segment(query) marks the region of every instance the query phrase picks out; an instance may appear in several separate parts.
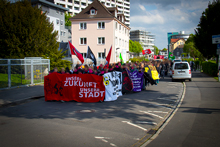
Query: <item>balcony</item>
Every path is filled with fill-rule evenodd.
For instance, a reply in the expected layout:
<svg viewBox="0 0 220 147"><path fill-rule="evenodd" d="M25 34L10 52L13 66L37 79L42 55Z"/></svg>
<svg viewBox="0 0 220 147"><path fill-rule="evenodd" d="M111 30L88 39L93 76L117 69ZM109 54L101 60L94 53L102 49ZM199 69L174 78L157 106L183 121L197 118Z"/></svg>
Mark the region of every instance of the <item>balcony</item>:
<svg viewBox="0 0 220 147"><path fill-rule="evenodd" d="M125 4L129 4L130 6L130 2L129 2L125 0L124 1Z"/></svg>

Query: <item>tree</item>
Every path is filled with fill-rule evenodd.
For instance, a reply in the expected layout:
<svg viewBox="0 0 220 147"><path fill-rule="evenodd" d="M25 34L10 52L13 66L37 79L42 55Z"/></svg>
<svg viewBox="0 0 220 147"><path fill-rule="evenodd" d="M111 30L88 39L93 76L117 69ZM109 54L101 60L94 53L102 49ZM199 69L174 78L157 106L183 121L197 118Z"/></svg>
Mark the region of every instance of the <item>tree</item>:
<svg viewBox="0 0 220 147"><path fill-rule="evenodd" d="M201 19L200 17L200 22L197 26L196 30L195 31L195 45L198 50L203 54L203 56L209 59L214 56L217 57L216 50L217 47L216 44L212 44L212 35L216 35L220 34L220 29L219 25L220 21L220 1L218 0L213 0L213 2L209 2L208 6L202 14Z"/></svg>
<svg viewBox="0 0 220 147"><path fill-rule="evenodd" d="M167 48L163 48L162 51L167 51Z"/></svg>
<svg viewBox="0 0 220 147"><path fill-rule="evenodd" d="M35 57L43 57L51 59L51 65L53 65L53 56L55 55L59 57L54 61L57 62L63 63L62 58L64 53L58 52L59 42L57 42L58 32L54 31L53 24L48 21L46 14L36 7L32 7L30 2L26 0L17 2L12 4L6 0L0 0L0 30L1 34L0 39L0 49L1 51L0 58L14 58ZM50 67L53 68L53 66Z"/></svg>
<svg viewBox="0 0 220 147"><path fill-rule="evenodd" d="M189 53L191 57L195 58L194 59L198 57L203 58L201 53L200 52L196 47L194 41L194 39L195 35L191 34L190 35L190 36L185 43L183 50L185 53Z"/></svg>
<svg viewBox="0 0 220 147"><path fill-rule="evenodd" d="M136 41L134 42L131 40L129 40L129 51L131 52L135 52L133 53L139 54L143 49L143 48L140 43Z"/></svg>
<svg viewBox="0 0 220 147"><path fill-rule="evenodd" d="M71 21L68 19L72 17L70 14L67 13L65 13L65 26L71 26Z"/></svg>
<svg viewBox="0 0 220 147"><path fill-rule="evenodd" d="M154 48L154 54L157 55L159 54L159 50L157 46L153 46Z"/></svg>

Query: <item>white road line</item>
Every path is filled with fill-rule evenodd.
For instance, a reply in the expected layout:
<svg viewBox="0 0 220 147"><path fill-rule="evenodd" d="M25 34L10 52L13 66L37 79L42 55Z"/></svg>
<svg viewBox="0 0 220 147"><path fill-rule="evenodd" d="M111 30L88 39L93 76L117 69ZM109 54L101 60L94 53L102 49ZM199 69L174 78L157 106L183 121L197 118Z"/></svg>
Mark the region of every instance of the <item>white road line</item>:
<svg viewBox="0 0 220 147"><path fill-rule="evenodd" d="M152 115L161 119L162 119L164 118L160 116L149 112L139 110L141 111L138 112L142 112L147 114Z"/></svg>
<svg viewBox="0 0 220 147"><path fill-rule="evenodd" d="M156 99L168 100L166 101L171 101L175 102L176 100L169 99L163 98L158 98Z"/></svg>
<svg viewBox="0 0 220 147"><path fill-rule="evenodd" d="M151 124L156 125L158 124L154 122L150 122L140 121L136 121L136 123L145 124Z"/></svg>
<svg viewBox="0 0 220 147"><path fill-rule="evenodd" d="M104 139L101 139L102 141L107 143L108 141Z"/></svg>
<svg viewBox="0 0 220 147"><path fill-rule="evenodd" d="M148 112L161 113L167 113L169 112L159 111L148 111Z"/></svg>
<svg viewBox="0 0 220 147"><path fill-rule="evenodd" d="M132 123L128 121L123 121L121 122L126 123L133 126L143 130L146 131L148 130L142 127Z"/></svg>
<svg viewBox="0 0 220 147"><path fill-rule="evenodd" d="M116 145L112 143L110 143L110 145L116 147Z"/></svg>

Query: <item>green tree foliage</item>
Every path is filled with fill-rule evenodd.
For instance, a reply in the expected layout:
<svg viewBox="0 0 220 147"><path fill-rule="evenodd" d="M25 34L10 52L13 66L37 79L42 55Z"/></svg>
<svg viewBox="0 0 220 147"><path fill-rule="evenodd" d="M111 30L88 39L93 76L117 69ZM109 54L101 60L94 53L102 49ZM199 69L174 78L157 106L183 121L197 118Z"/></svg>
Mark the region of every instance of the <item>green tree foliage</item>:
<svg viewBox="0 0 220 147"><path fill-rule="evenodd" d="M0 58L14 58L35 57L43 57L51 59L50 64L52 69L54 64L62 65L64 61L61 60L64 53L61 53L61 51L58 51L59 43L57 42L58 32L54 31L53 24L48 21L46 15L39 9L35 7L32 7L29 1L19 1L12 4L6 0L0 0L0 33L1 31L0 40L0 49L1 51ZM52 63L55 61L57 63Z"/></svg>
<svg viewBox="0 0 220 147"><path fill-rule="evenodd" d="M202 13L202 15L200 19L200 24L199 22L198 26L195 31L195 45L197 49L203 54L203 56L209 59L214 56L218 56L216 54L216 49L217 47L215 43L213 46L212 41L212 35L216 35L220 34L220 26L219 28L220 20L220 1L218 0L213 0L213 2L211 2L208 4L208 8Z"/></svg>
<svg viewBox="0 0 220 147"><path fill-rule="evenodd" d="M167 48L163 48L162 51L167 51Z"/></svg>
<svg viewBox="0 0 220 147"><path fill-rule="evenodd" d="M143 49L143 48L140 43L136 41L134 42L131 40L129 40L129 51L131 52L135 52L133 53L139 54Z"/></svg>
<svg viewBox="0 0 220 147"><path fill-rule="evenodd" d="M201 53L200 52L196 47L194 41L195 35L191 34L190 35L190 36L185 43L183 50L185 53L189 53L191 57L195 58L193 59L197 58L197 57L202 59L203 58Z"/></svg>
<svg viewBox="0 0 220 147"><path fill-rule="evenodd" d="M72 17L70 14L67 13L65 13L65 26L71 26L71 21L68 19Z"/></svg>
<svg viewBox="0 0 220 147"><path fill-rule="evenodd" d="M153 46L154 48L154 54L157 55L159 54L159 50L157 46Z"/></svg>

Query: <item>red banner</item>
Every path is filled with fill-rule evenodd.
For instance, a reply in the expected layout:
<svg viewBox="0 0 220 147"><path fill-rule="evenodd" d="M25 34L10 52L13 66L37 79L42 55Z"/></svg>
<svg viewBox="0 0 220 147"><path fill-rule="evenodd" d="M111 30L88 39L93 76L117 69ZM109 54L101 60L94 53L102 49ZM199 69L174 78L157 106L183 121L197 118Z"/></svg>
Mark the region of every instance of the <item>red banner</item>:
<svg viewBox="0 0 220 147"><path fill-rule="evenodd" d="M142 50L142 51L143 56L145 54L151 54L151 50L149 49L145 49L147 50Z"/></svg>
<svg viewBox="0 0 220 147"><path fill-rule="evenodd" d="M104 77L91 74L65 74L53 73L49 75L44 77L44 87L45 101L54 100L72 101L73 100L79 102L95 102L104 101L105 95L105 87L103 83L103 78Z"/></svg>

